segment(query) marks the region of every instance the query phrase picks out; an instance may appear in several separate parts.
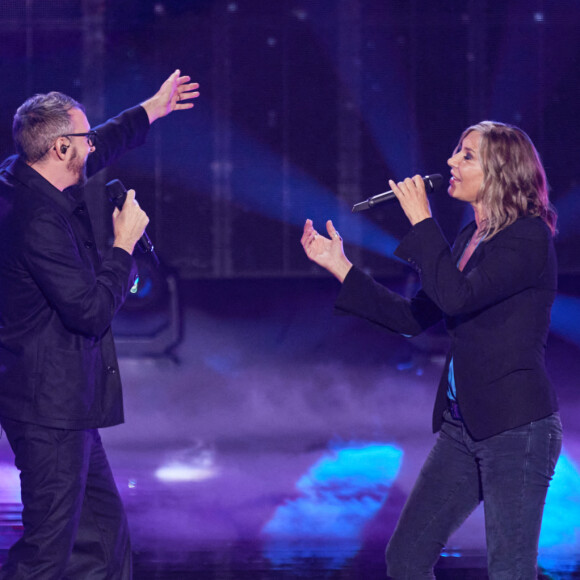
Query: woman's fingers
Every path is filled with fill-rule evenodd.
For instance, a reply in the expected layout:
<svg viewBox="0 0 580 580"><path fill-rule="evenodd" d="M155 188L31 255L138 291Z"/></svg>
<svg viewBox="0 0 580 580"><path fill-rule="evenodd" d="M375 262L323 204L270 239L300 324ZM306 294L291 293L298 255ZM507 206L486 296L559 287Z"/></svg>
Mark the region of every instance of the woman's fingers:
<svg viewBox="0 0 580 580"><path fill-rule="evenodd" d="M326 224L327 231L329 235L331 240L341 240L340 234L339 233L335 228L331 220L328 220Z"/></svg>

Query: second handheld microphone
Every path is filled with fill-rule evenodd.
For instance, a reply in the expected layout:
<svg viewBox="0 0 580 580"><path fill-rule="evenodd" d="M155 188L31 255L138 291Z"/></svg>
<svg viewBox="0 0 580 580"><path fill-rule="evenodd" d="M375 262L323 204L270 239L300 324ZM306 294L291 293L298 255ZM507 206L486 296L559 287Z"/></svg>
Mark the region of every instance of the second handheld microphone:
<svg viewBox="0 0 580 580"><path fill-rule="evenodd" d="M352 212L359 212L373 207L379 203L393 199L396 197L393 191L390 190L371 197L364 201L356 204L352 208ZM427 193L429 194L438 189L441 185L443 181L443 178L441 174L434 174L423 177Z"/></svg>

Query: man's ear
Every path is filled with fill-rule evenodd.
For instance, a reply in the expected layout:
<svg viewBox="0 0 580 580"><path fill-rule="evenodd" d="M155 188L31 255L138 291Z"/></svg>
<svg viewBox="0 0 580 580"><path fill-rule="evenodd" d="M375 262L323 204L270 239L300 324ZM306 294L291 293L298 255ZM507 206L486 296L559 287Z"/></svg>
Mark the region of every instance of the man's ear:
<svg viewBox="0 0 580 580"><path fill-rule="evenodd" d="M65 138L60 137L56 142L54 148L57 153L58 157L62 159L66 156L68 148L70 147L70 144L66 142Z"/></svg>

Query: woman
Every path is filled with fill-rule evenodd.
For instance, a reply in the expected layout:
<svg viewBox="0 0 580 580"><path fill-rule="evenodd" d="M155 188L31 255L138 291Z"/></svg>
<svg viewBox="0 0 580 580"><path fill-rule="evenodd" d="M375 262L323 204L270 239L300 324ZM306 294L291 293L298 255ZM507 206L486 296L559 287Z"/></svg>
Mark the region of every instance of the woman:
<svg viewBox="0 0 580 580"><path fill-rule="evenodd" d="M535 580L538 543L544 502L561 447L562 433L555 392L546 374L544 361L551 307L556 293L557 273L553 243L556 215L549 202L545 173L537 153L528 136L518 128L486 120L465 130L452 157L447 161L452 170L448 194L473 206L474 221L461 231L453 247L449 247L432 216L421 176L389 183L412 226L394 253L418 269L422 288L410 301L382 286L351 264L342 251L342 240L330 221L326 223L330 239L318 234L307 219L301 241L308 257L334 274L343 285L335 306L339 311L362 317L400 334L414 336L443 318L452 342L437 393L433 416L433 430L440 434L408 498L386 552L388 575L394 579L434 579L433 568L449 537L482 500L484 506L490 580Z"/></svg>

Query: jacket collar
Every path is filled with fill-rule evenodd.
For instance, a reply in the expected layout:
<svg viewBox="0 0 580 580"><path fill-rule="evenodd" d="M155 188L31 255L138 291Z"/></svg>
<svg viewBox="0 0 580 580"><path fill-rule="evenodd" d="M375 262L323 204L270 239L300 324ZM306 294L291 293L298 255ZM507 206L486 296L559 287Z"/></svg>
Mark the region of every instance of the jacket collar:
<svg viewBox="0 0 580 580"><path fill-rule="evenodd" d="M453 245L452 254L455 261L457 261L465 249L477 227L475 221L473 221L468 224L461 230L457 236Z"/></svg>
<svg viewBox="0 0 580 580"><path fill-rule="evenodd" d="M18 156L12 156L5 160L0 167L3 179L12 183L17 182L35 194L40 193L48 198L55 204L65 211L70 212L78 205L83 191L83 187L73 186L61 191L55 187L47 180L35 170L27 164Z"/></svg>

